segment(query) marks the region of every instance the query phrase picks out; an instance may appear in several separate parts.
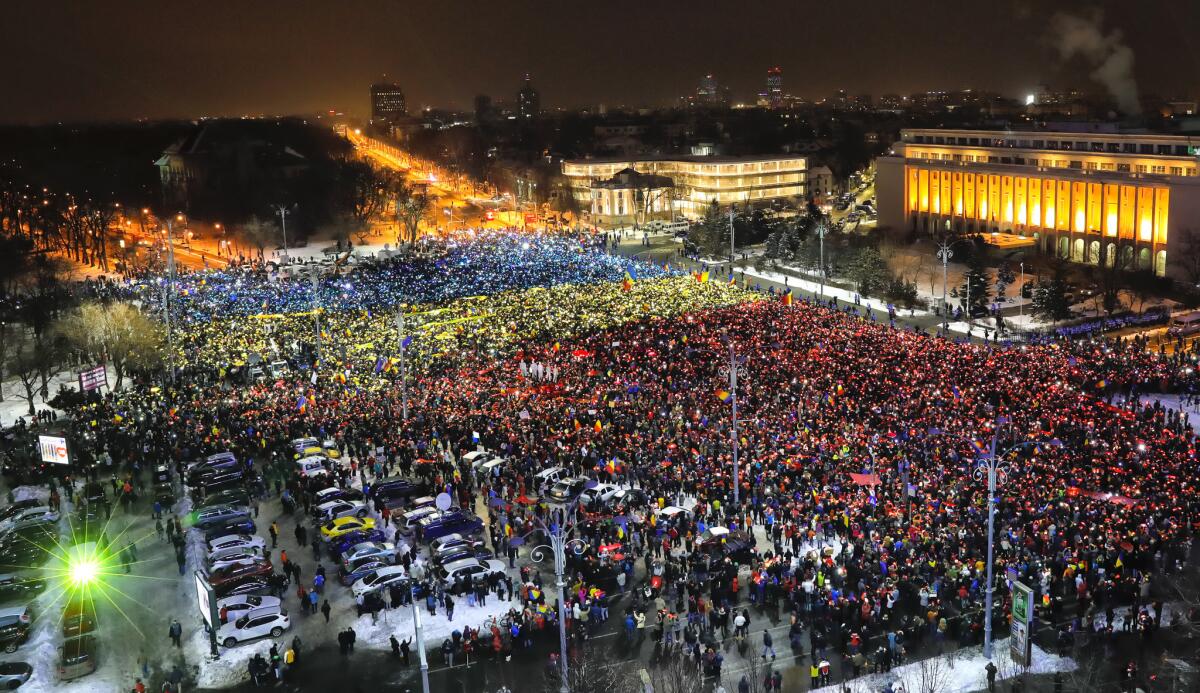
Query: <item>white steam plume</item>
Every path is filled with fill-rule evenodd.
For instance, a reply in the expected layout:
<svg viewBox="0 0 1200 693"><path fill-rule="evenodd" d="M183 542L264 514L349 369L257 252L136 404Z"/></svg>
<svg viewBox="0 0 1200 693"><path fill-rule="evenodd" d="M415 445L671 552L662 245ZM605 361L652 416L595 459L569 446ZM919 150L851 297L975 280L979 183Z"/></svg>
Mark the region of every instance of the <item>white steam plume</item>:
<svg viewBox="0 0 1200 693"><path fill-rule="evenodd" d="M1090 77L1105 87L1115 100L1120 111L1128 115L1140 114L1137 85L1133 74L1134 52L1124 41L1121 30L1115 29L1106 35L1102 27L1104 13L1097 11L1079 15L1060 12L1053 15L1051 23L1055 44L1063 60L1069 60L1077 56L1082 58L1093 68Z"/></svg>

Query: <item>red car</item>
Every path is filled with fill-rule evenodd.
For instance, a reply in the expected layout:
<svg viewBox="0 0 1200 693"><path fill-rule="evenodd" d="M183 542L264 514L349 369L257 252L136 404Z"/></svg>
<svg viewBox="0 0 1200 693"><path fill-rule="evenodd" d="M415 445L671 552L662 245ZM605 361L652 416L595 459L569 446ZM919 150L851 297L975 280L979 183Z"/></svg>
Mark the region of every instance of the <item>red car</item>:
<svg viewBox="0 0 1200 693"><path fill-rule="evenodd" d="M273 572L273 566L269 559L263 559L252 563L232 565L211 572L208 576L208 580L215 589L225 585L232 584L255 577L269 577Z"/></svg>

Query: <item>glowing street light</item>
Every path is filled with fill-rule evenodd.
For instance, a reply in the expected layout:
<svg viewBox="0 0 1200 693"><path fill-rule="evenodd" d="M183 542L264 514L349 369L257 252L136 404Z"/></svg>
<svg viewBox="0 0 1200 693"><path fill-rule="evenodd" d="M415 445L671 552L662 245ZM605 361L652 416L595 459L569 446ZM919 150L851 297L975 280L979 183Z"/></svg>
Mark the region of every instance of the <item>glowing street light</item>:
<svg viewBox="0 0 1200 693"><path fill-rule="evenodd" d="M95 583L99 577L101 572L100 563L93 555L71 558L68 568L68 580L74 588L81 588L88 587Z"/></svg>

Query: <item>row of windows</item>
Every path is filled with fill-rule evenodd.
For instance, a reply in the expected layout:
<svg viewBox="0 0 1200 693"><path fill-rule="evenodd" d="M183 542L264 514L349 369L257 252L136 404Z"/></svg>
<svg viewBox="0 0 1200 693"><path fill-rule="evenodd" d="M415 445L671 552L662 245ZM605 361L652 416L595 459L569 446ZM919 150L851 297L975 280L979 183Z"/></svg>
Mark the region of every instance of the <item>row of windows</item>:
<svg viewBox="0 0 1200 693"><path fill-rule="evenodd" d="M914 135L911 140L918 144L947 144L954 145L1057 150L1072 151L1083 151L1107 153L1148 154L1179 156L1189 156L1193 154L1193 148L1186 144L1171 144L1127 142L1112 142L1061 140L965 137L921 135Z"/></svg>
<svg viewBox="0 0 1200 693"><path fill-rule="evenodd" d="M1135 164L1057 159L1044 159L987 155L957 154L930 152L912 152L912 158L940 161L1038 166L1049 168L1067 168L1081 170L1148 173L1178 176L1198 176L1197 167Z"/></svg>

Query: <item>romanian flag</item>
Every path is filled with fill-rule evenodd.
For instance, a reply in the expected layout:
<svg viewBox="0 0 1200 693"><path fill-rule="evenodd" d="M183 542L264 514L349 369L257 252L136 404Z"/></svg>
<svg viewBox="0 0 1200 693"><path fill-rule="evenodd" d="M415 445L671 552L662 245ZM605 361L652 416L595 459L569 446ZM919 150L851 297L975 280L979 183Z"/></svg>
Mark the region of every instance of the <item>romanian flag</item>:
<svg viewBox="0 0 1200 693"><path fill-rule="evenodd" d="M385 363L383 368L383 372L388 373L393 372L395 365L395 361L390 357L388 357Z"/></svg>
<svg viewBox="0 0 1200 693"><path fill-rule="evenodd" d="M631 291L633 287L633 280L630 274L626 272L623 280L621 285L622 287L622 291L627 292Z"/></svg>
<svg viewBox="0 0 1200 693"><path fill-rule="evenodd" d="M1096 389L1101 390L1103 390L1106 386L1106 381L1104 380L1099 380L1096 384Z"/></svg>
<svg viewBox="0 0 1200 693"><path fill-rule="evenodd" d="M983 455L987 454L989 450L987 445L979 441L972 440L971 444L976 453Z"/></svg>
<svg viewBox="0 0 1200 693"><path fill-rule="evenodd" d="M299 398L296 405L296 410L301 413L305 413L307 409L308 401L307 397L302 395Z"/></svg>
<svg viewBox="0 0 1200 693"><path fill-rule="evenodd" d="M793 302L793 296L790 288L786 293L783 294L782 299L783 305L787 306L791 306Z"/></svg>
<svg viewBox="0 0 1200 693"><path fill-rule="evenodd" d="M727 403L731 402L733 397L732 393L726 390L722 389L718 389L715 394L721 401Z"/></svg>
<svg viewBox="0 0 1200 693"><path fill-rule="evenodd" d="M551 350L555 353L557 353L560 349L560 343L556 341L553 345Z"/></svg>
<svg viewBox="0 0 1200 693"><path fill-rule="evenodd" d="M670 263L664 262L663 269L666 273L670 271L669 264Z"/></svg>
<svg viewBox="0 0 1200 693"><path fill-rule="evenodd" d="M383 371L385 366L386 359L382 357L378 357L375 363L373 370L374 373L377 374Z"/></svg>
<svg viewBox="0 0 1200 693"><path fill-rule="evenodd" d="M729 286L733 286L736 284L736 280L735 276L731 274L728 284Z"/></svg>
<svg viewBox="0 0 1200 693"><path fill-rule="evenodd" d="M600 433L601 432L603 428L602 423L598 420L597 420L594 425L594 429L596 433Z"/></svg>
<svg viewBox="0 0 1200 693"><path fill-rule="evenodd" d="M697 275L697 279L699 283L707 283L709 280L709 272L706 270Z"/></svg>

